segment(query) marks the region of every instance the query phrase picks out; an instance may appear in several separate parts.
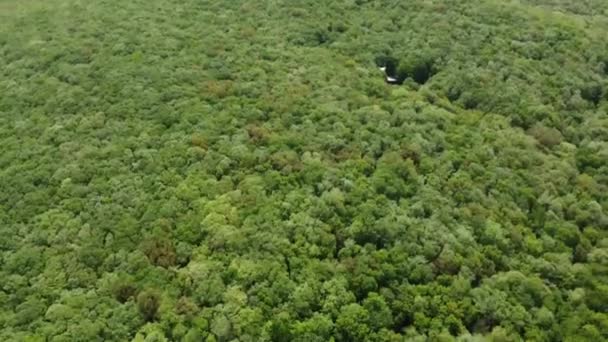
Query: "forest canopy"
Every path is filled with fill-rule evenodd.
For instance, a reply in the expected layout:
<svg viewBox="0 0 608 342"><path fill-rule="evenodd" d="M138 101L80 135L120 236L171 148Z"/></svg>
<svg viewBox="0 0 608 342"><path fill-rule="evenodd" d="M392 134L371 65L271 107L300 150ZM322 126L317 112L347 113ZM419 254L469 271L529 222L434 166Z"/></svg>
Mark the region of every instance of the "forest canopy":
<svg viewBox="0 0 608 342"><path fill-rule="evenodd" d="M318 1L173 0L95 1L62 0L0 0L0 341L309 341L608 341L608 2L601 0L478 0L354 0ZM386 84L389 73L400 84Z"/></svg>

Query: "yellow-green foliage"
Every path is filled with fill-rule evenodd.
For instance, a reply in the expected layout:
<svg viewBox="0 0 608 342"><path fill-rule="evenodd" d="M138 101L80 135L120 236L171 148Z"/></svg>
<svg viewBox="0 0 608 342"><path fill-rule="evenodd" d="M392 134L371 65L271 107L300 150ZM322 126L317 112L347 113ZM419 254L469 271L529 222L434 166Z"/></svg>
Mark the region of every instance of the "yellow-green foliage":
<svg viewBox="0 0 608 342"><path fill-rule="evenodd" d="M242 0L0 0L0 341L608 341L608 55L608 3L604 0L447 0L246 1ZM402 85L387 84L381 66Z"/></svg>

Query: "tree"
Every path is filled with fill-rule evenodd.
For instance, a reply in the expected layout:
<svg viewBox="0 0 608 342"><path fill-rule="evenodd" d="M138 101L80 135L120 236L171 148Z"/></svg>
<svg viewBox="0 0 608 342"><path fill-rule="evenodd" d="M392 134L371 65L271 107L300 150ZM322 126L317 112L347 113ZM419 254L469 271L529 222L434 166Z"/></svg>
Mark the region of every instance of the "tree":
<svg viewBox="0 0 608 342"><path fill-rule="evenodd" d="M145 321L151 322L158 319L158 310L160 306L160 295L154 290L143 290L137 297L137 305L140 312Z"/></svg>
<svg viewBox="0 0 608 342"><path fill-rule="evenodd" d="M371 331L370 327L368 326L369 318L369 312L360 305L353 303L343 307L335 323L337 332L336 339L338 341L342 341L363 340L368 336Z"/></svg>

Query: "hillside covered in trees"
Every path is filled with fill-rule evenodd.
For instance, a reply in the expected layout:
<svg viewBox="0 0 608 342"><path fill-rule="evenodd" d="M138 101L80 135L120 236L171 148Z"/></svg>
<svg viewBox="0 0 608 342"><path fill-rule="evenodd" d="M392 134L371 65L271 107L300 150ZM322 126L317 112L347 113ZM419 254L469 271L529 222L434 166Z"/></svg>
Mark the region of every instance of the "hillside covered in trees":
<svg viewBox="0 0 608 342"><path fill-rule="evenodd" d="M608 341L608 2L604 0L346 0L256 1L234 0L0 0L0 341L186 341L190 342L319 341ZM385 67L400 84L387 84L379 67Z"/></svg>

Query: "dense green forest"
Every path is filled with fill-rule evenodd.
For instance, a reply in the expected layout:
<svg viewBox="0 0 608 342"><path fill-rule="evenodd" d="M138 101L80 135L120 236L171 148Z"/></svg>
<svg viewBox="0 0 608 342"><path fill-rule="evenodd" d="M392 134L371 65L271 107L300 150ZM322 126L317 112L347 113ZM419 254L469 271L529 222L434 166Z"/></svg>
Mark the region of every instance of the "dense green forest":
<svg viewBox="0 0 608 342"><path fill-rule="evenodd" d="M192 0L0 0L0 341L207 341L335 341L608 341L608 2L604 0L302 0L298 1ZM386 84L381 68L387 65L400 84Z"/></svg>

